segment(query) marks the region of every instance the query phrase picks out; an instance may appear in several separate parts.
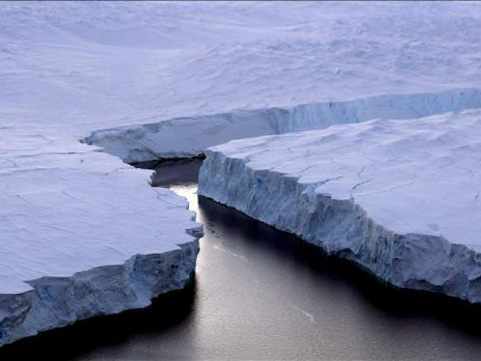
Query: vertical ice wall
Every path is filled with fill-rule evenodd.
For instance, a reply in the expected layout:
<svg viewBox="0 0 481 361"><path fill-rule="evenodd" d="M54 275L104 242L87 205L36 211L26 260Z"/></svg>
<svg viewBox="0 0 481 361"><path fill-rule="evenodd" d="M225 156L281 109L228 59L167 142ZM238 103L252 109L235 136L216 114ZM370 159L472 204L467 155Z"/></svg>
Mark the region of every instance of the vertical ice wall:
<svg viewBox="0 0 481 361"><path fill-rule="evenodd" d="M356 123L374 119L406 119L481 107L481 89L457 89L445 92L401 95L384 95L355 100L326 102L304 104L288 108L272 108L253 110L236 110L226 113L178 118L147 124L95 131L88 137L84 139L85 143L99 145L108 153L116 155L128 163L156 160L164 158L176 158L198 156L208 147L224 143L230 140L264 135L279 134L296 131L325 128L333 124Z"/></svg>
<svg viewBox="0 0 481 361"><path fill-rule="evenodd" d="M442 293L476 303L481 303L481 216L479 200L481 149L481 110L447 114L409 121L371 121L360 124L335 126L325 129L237 140L208 149L199 176L199 194L236 209L275 228L292 233L334 255L350 260L368 270L381 279L398 287Z"/></svg>

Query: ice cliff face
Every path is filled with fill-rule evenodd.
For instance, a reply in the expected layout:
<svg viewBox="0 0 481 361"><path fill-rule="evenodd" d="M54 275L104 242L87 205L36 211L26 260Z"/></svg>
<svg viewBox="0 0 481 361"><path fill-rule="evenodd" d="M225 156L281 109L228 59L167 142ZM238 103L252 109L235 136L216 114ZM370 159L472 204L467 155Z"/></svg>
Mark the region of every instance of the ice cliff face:
<svg viewBox="0 0 481 361"><path fill-rule="evenodd" d="M77 321L97 316L116 314L122 311L150 306L152 299L162 294L184 288L192 278L194 272L198 250L198 241L193 241L187 244L179 245L178 249L156 254L131 256L124 264L101 266L66 277L45 277L27 282L33 290L18 294L0 294L0 346L10 343L22 338L35 335L40 332L69 325Z"/></svg>
<svg viewBox="0 0 481 361"><path fill-rule="evenodd" d="M325 128L335 124L356 123L374 119L406 119L481 107L481 91L477 89L457 89L436 93L430 93L378 96L345 101L304 104L286 108L270 108L255 110L241 110L218 114L178 118L148 124L95 131L83 141L100 146L107 152L116 155L126 162L131 163L168 158L177 158L197 156L203 153L208 147L218 145L234 139L274 134L281 134L296 131Z"/></svg>
<svg viewBox="0 0 481 361"><path fill-rule="evenodd" d="M211 198L281 230L292 233L332 254L350 260L397 287L437 292L477 303L481 302L481 237L481 213L479 193L481 174L478 170L481 159L481 111L451 114L410 121L370 121L362 124L335 126L327 129L233 141L206 151L207 158L201 168L198 194Z"/></svg>

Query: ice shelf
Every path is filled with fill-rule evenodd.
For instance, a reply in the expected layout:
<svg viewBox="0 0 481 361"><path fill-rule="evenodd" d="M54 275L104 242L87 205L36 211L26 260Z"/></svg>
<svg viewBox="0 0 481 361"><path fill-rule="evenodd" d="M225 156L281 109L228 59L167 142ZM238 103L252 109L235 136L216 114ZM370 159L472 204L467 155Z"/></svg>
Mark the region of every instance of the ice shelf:
<svg viewBox="0 0 481 361"><path fill-rule="evenodd" d="M479 167L481 160L481 110L409 120L371 121L360 124L332 126L328 129L254 138L234 141L209 149L200 173L199 194L211 198L281 230L292 233L332 254L350 260L368 270L383 280L398 287L443 293L475 303L481 302L481 204L480 194L481 174Z"/></svg>
<svg viewBox="0 0 481 361"><path fill-rule="evenodd" d="M325 127L337 123L358 122L375 119L411 118L480 107L480 98L481 8L477 2L448 2L434 5L428 2L402 2L386 5L372 3L359 7L356 3L316 2L278 3L274 5L264 2L240 2L228 7L209 2L154 2L140 6L131 3L87 2L64 2L54 6L24 2L2 2L0 6L0 126L7 122L20 127L42 126L42 132L52 134L63 132L97 145L129 162L196 155L208 147L233 139Z"/></svg>

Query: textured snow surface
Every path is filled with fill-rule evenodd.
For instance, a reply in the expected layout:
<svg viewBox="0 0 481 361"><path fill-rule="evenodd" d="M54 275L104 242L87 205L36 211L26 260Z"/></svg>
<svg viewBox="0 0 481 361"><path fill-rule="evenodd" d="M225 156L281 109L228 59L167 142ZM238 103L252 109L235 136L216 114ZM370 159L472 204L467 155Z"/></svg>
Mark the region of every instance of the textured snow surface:
<svg viewBox="0 0 481 361"><path fill-rule="evenodd" d="M376 120L354 125L338 125L326 129L232 141L226 144L209 149L200 174L199 194L212 198L282 230L294 233L329 252L350 259L366 268L381 278L397 286L441 292L474 302L481 302L481 214L480 186L481 182L481 110L410 120Z"/></svg>

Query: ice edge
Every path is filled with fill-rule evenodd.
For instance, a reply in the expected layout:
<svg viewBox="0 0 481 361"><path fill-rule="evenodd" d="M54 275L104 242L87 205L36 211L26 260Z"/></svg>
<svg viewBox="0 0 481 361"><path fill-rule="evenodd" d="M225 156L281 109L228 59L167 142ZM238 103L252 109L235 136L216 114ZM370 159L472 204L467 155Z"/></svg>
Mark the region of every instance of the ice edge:
<svg viewBox="0 0 481 361"><path fill-rule="evenodd" d="M33 289L20 294L0 294L0 347L26 337L33 336L41 332L70 325L77 321L97 316L116 314L126 310L149 307L153 298L165 293L184 288L192 278L194 274L199 245L198 241L202 234L201 226L200 228L185 231L195 238L191 242L178 245L178 249L157 254L134 255L121 265L107 265L76 273L70 277L45 277L27 282Z"/></svg>
<svg viewBox="0 0 481 361"><path fill-rule="evenodd" d="M450 112L454 112L481 107L481 90L474 88L464 88L439 92L408 94L388 94L350 100L302 104L287 108L277 107L249 110L235 110L225 113L174 118L153 123L98 130L94 131L81 141L88 144L100 146L105 152L117 156L127 163L134 163L176 158L188 158L201 156L205 149L235 139L266 135L281 134L290 132L325 128L336 124L357 123L375 119L410 119Z"/></svg>

